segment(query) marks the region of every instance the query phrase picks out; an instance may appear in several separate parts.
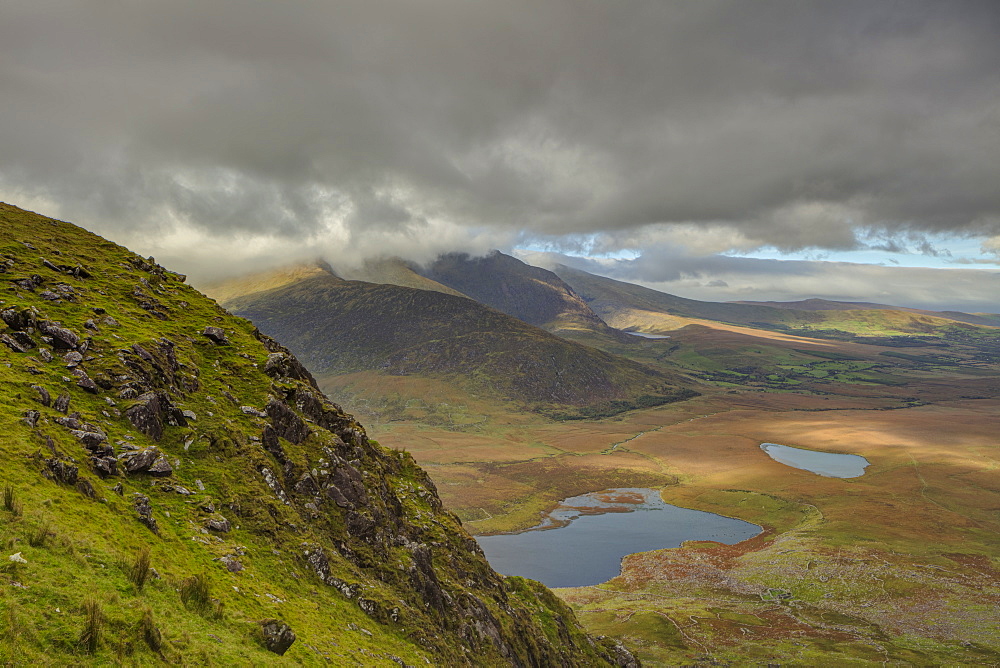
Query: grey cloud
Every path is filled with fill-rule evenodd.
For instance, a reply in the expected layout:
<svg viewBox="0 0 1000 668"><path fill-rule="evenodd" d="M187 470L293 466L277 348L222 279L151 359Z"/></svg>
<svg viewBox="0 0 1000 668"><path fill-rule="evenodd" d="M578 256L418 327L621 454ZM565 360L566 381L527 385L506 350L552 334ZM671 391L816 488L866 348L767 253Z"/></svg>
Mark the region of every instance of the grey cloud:
<svg viewBox="0 0 1000 668"><path fill-rule="evenodd" d="M897 234L938 232L1000 236L1000 190L995 186L1000 149L1000 6L991 1L873 3L867 0L645 1L562 0L493 2L357 0L332 3L207 0L76 2L9 0L0 28L0 195L23 194L53 203L63 215L105 233L169 230L181 222L223 239L267 234L308 244L341 223L346 235L399 232L415 249L434 221L467 228L480 246L484 229L503 239L522 229L550 235L636 229L650 223L737 227L749 241L785 249L859 247L866 229L884 230L888 249Z"/></svg>
<svg viewBox="0 0 1000 668"><path fill-rule="evenodd" d="M790 301L811 297L843 301L870 301L914 308L994 313L1000 311L1000 272L969 269L936 269L871 265L840 262L796 261L718 256L699 258L681 258L652 253L648 257L631 260L600 260L549 253L521 253L525 261L549 268L559 263L619 280L641 284L664 292L707 301L765 300Z"/></svg>

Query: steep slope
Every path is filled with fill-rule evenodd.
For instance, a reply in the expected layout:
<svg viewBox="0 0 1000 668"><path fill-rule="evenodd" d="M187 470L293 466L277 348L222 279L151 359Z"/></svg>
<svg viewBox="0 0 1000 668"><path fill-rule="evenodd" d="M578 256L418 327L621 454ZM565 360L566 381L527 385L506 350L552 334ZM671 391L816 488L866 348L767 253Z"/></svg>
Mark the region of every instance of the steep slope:
<svg viewBox="0 0 1000 668"><path fill-rule="evenodd" d="M374 370L393 375L424 374L447 378L474 391L490 393L538 407L599 405L620 402L620 410L637 403L663 403L692 395L663 372L558 337L470 299L426 290L342 280L330 274L311 278L273 290L225 302L236 313L252 319L265 332L282 340L318 375Z"/></svg>
<svg viewBox="0 0 1000 668"><path fill-rule="evenodd" d="M787 308L756 302L738 302L716 303L687 299L641 286L599 276L560 264L555 271L564 280L608 323L618 328L644 332L670 331L691 323L690 319L728 323L814 335L820 334L874 336L930 335L971 329L971 323L940 313L903 309L859 308L849 309ZM816 299L805 303L814 307ZM980 320L975 315L969 319Z"/></svg>
<svg viewBox="0 0 1000 668"><path fill-rule="evenodd" d="M315 665L630 665L630 655L612 642L585 637L570 611L544 587L519 578L502 578L490 569L473 539L441 504L433 484L407 453L389 451L367 437L363 428L318 391L312 377L287 350L183 283L185 279L79 228L0 204L0 387L0 441L3 453L0 539L7 548L0 577L0 662L21 665L94 663L268 665L284 652L285 660Z"/></svg>
<svg viewBox="0 0 1000 668"><path fill-rule="evenodd" d="M588 333L619 339L620 335L606 324L560 277L550 271L529 265L513 257L495 251L483 257L472 257L466 254L449 254L442 256L427 267L417 269L425 277L447 286L469 297L526 322L559 334Z"/></svg>

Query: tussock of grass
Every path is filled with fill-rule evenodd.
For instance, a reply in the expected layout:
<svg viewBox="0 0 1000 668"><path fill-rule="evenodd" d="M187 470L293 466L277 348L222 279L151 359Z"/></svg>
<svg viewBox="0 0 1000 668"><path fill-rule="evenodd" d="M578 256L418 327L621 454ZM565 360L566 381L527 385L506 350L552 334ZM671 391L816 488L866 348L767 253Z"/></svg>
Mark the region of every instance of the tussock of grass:
<svg viewBox="0 0 1000 668"><path fill-rule="evenodd" d="M137 625L137 634L142 641L148 646L150 650L158 653L162 653L162 635L155 623L151 608L145 608L141 616Z"/></svg>
<svg viewBox="0 0 1000 668"><path fill-rule="evenodd" d="M35 547L44 547L48 540L53 534L50 522L46 520L35 529L35 531L30 534L28 540L30 546Z"/></svg>
<svg viewBox="0 0 1000 668"><path fill-rule="evenodd" d="M139 591L142 591L148 579L150 572L151 559L150 548L144 545L135 556L131 564L128 564L125 570L128 578L136 586Z"/></svg>
<svg viewBox="0 0 1000 668"><path fill-rule="evenodd" d="M83 608L85 620L83 630L80 635L79 642L80 646L89 654L93 655L97 653L102 639L104 628L104 617L102 608L99 602L92 598L88 598L83 604Z"/></svg>
<svg viewBox="0 0 1000 668"><path fill-rule="evenodd" d="M8 485L3 488L3 501L4 509L15 516L20 516L22 513L22 506L18 498L15 490L12 486Z"/></svg>

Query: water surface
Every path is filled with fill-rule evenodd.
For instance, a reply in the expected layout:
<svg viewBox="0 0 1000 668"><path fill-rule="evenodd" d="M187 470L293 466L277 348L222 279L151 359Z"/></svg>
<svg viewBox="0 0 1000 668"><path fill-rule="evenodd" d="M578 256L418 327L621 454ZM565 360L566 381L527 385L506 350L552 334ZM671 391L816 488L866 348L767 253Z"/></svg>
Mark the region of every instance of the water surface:
<svg viewBox="0 0 1000 668"><path fill-rule="evenodd" d="M567 587L600 584L620 574L621 558L632 553L679 546L687 540L712 540L732 545L757 535L762 529L757 525L711 513L681 508L663 502L657 491L639 488L618 488L564 499L539 527L524 532L477 537L492 567L500 573L528 577L540 581L550 587Z"/></svg>
<svg viewBox="0 0 1000 668"><path fill-rule="evenodd" d="M815 473L822 476L829 477L849 478L858 477L865 473L865 468L871 464L867 459L859 455L822 452L807 450L771 443L762 443L760 447L774 460L786 465Z"/></svg>
<svg viewBox="0 0 1000 668"><path fill-rule="evenodd" d="M672 337L666 335L662 335L642 333L633 331L626 331L625 333L635 336L650 339L668 339Z"/></svg>

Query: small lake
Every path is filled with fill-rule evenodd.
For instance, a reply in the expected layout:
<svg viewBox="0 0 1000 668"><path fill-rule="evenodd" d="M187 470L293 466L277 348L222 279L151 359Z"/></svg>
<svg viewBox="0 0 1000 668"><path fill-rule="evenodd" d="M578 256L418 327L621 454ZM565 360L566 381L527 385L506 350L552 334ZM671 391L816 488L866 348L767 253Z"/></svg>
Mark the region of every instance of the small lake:
<svg viewBox="0 0 1000 668"><path fill-rule="evenodd" d="M665 335L650 334L631 331L625 331L625 333L636 336L648 339L668 339L672 337Z"/></svg>
<svg viewBox="0 0 1000 668"><path fill-rule="evenodd" d="M760 534L761 526L711 513L681 508L663 502L658 491L639 488L619 488L567 498L537 528L517 533L476 537L492 567L502 574L523 576L540 581L550 587L571 587L600 584L620 574L621 559L628 554L678 546L688 540L710 540L728 544L734 544Z"/></svg>
<svg viewBox="0 0 1000 668"><path fill-rule="evenodd" d="M860 455L822 452L808 450L771 443L762 443L760 447L774 460L785 465L812 472L825 477L852 478L862 476L870 462Z"/></svg>

